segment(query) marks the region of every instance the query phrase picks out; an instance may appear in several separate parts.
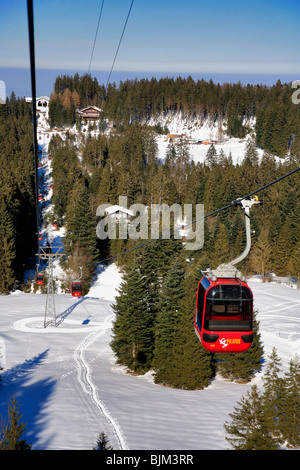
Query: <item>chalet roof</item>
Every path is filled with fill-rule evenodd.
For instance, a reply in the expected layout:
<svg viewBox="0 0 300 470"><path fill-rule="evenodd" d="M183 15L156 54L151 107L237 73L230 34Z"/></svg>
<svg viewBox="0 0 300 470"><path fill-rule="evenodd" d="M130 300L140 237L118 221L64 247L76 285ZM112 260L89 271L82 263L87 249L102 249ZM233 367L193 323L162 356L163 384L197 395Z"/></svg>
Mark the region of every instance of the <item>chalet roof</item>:
<svg viewBox="0 0 300 470"><path fill-rule="evenodd" d="M89 106L80 110L81 113L89 110L94 110L99 112L103 111L101 109L95 106Z"/></svg>
<svg viewBox="0 0 300 470"><path fill-rule="evenodd" d="M121 206L117 205L113 205L105 209L105 212L109 214L110 215L114 213L119 212L126 213L128 215L133 216L134 214L133 212Z"/></svg>

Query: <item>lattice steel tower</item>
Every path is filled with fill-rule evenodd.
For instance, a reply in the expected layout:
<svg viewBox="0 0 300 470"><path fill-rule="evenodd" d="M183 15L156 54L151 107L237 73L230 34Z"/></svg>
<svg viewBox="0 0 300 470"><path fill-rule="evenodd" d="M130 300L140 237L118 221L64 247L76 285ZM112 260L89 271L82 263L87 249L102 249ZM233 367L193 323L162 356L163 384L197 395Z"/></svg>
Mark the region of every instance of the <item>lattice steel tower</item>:
<svg viewBox="0 0 300 470"><path fill-rule="evenodd" d="M56 326L56 314L54 292L53 265L53 260L65 254L61 252L63 248L62 246L47 246L46 248L40 247L41 252L39 254L40 259L44 259L48 260L48 275L47 294L45 310L44 321L44 328L49 325Z"/></svg>

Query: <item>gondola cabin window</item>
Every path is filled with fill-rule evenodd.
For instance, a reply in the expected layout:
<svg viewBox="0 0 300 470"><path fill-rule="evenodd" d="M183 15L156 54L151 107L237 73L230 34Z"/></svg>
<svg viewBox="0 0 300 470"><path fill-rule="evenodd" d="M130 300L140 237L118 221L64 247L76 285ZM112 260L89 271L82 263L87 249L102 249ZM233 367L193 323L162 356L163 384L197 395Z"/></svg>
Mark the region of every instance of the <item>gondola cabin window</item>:
<svg viewBox="0 0 300 470"><path fill-rule="evenodd" d="M250 291L247 287L239 285L219 285L210 289L206 297L206 302L204 328L210 331L252 331L252 296Z"/></svg>

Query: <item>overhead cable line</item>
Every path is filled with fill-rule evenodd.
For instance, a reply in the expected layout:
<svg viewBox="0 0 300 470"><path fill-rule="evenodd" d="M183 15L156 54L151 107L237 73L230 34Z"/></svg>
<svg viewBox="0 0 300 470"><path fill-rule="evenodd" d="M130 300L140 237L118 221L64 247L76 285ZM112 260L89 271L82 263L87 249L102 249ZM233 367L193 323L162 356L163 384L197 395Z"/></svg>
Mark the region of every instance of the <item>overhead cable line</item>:
<svg viewBox="0 0 300 470"><path fill-rule="evenodd" d="M127 16L123 29L119 42L115 55L110 71L106 86L107 87L110 80L111 74L117 57L120 46L122 41L127 24L131 11L134 1L135 0L132 0L131 3Z"/></svg>
<svg viewBox="0 0 300 470"><path fill-rule="evenodd" d="M37 128L36 105L36 88L35 65L35 58L34 35L34 25L33 4L32 0L27 0L28 20L29 41L30 55L31 84L32 94L32 113L33 135L34 160L35 164L35 195L36 207L37 241L37 245L39 249L39 234L40 216L39 212L38 189L38 156L37 133Z"/></svg>
<svg viewBox="0 0 300 470"><path fill-rule="evenodd" d="M95 35L93 46L91 54L91 56L88 71L88 73L90 73L91 65L93 57L95 46L97 38L99 27L100 22L102 14L103 7L104 3L104 0L102 0L101 8L100 11L99 15L98 22Z"/></svg>
<svg viewBox="0 0 300 470"><path fill-rule="evenodd" d="M237 199L233 201L229 204L228 205L216 210L213 212L201 218L196 219L191 222L190 223L185 225L186 226L190 225L196 222L205 218L216 214L219 212L229 208L236 205L243 200L249 198L253 195L263 190L285 178L300 170L300 166L290 172L265 185L262 187L252 192L247 195Z"/></svg>
<svg viewBox="0 0 300 470"><path fill-rule="evenodd" d="M300 167L297 168L282 176L271 182L244 196L233 201L229 204L212 212L192 221L189 223L182 226L186 227L196 222L196 221L203 220L231 207L238 205L242 200L250 198L253 195L263 190L293 174L300 170ZM159 239L150 239L148 241L124 251L112 256L97 262L91 264L99 264L104 263L111 260L128 253L136 249L142 248L142 247L155 241L159 241ZM175 229L169 233L171 234L175 232Z"/></svg>

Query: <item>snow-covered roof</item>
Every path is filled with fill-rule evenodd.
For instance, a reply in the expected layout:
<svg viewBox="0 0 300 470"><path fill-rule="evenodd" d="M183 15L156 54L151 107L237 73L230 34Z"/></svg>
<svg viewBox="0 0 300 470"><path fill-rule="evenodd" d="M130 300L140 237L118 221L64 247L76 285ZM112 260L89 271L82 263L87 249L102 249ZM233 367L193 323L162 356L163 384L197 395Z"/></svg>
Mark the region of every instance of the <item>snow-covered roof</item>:
<svg viewBox="0 0 300 470"><path fill-rule="evenodd" d="M95 106L89 106L80 110L81 113L90 109L91 109L95 110L99 112L103 111L99 108Z"/></svg>
<svg viewBox="0 0 300 470"><path fill-rule="evenodd" d="M109 214L110 215L114 213L119 212L126 213L128 215L133 216L134 214L133 212L121 206L117 205L113 205L105 209L105 212Z"/></svg>

